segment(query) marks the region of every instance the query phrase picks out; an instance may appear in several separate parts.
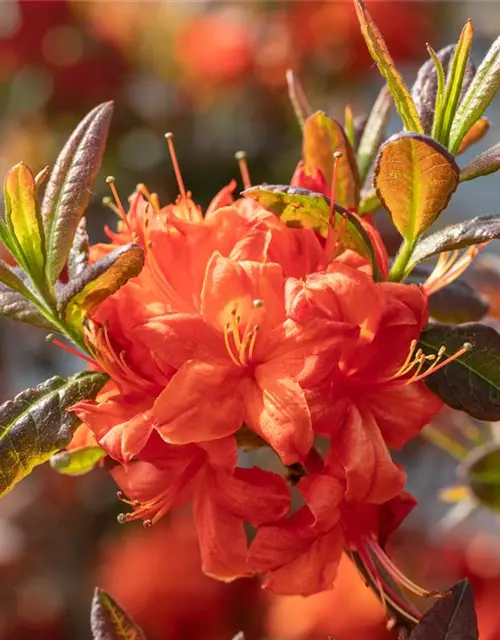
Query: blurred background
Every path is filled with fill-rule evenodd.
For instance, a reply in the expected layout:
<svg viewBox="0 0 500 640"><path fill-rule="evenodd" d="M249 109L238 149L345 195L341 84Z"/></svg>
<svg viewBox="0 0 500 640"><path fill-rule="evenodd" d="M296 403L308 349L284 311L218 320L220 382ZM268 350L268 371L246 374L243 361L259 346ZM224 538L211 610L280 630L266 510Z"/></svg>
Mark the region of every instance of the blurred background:
<svg viewBox="0 0 500 640"><path fill-rule="evenodd" d="M85 113L99 102L115 99L115 113L104 165L96 184L88 218L93 241L99 241L111 215L101 202L108 193L105 175L114 174L123 199L142 181L165 203L178 194L163 133L173 132L185 184L203 206L238 173L234 152L245 149L253 182L287 183L300 155L300 132L288 100L284 72L291 67L298 73L311 104L342 120L346 102L358 116L368 111L382 83L361 38L350 1L159 1L93 2L0 0L0 174L22 159L35 173L53 161L67 136ZM361 640L393 637L384 631L383 610L347 562L343 563L336 591L306 599L269 597L251 580L225 586L202 576L190 514L181 512L145 532L139 524L117 525L116 514L121 510L111 481L102 469L80 478L60 477L47 466L38 469L0 502L0 640L82 640L90 638L89 607L94 584L106 588L142 626L151 640L228 640L241 629L248 639L301 640ZM391 546L395 555L414 577L430 588L445 587L463 575L470 575L477 592L482 640L500 640L500 541L498 524L493 513L466 498L452 507L441 500L440 491L455 482L456 462L445 450L421 439L402 454L410 470L410 488L422 502ZM477 63L500 32L500 10L496 2L367 1L368 8L384 35L393 56L410 85L426 55L425 42L437 49L456 40L466 19L471 16L476 30L472 56ZM65 374L81 369L81 365L46 343L43 332L4 322L0 324L0 395L3 400L53 374ZM462 186L441 220L445 223L499 210L497 176L490 176ZM496 425L470 425L450 412L439 419L452 431L476 435L470 442L495 439ZM500 102L498 98L487 113L492 123L489 135L460 158L462 164L500 139ZM499 292L499 269L493 254L487 267L490 280L479 278L489 292ZM390 132L398 131L399 123L394 116Z"/></svg>

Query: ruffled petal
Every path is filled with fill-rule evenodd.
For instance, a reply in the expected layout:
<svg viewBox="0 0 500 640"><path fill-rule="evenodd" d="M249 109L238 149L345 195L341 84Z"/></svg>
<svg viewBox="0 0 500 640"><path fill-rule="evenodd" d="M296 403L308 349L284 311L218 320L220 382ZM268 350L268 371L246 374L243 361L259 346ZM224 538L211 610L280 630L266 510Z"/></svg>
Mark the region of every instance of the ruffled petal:
<svg viewBox="0 0 500 640"><path fill-rule="evenodd" d="M158 397L153 408L153 413L157 430L166 441L175 444L183 444L213 440L234 434L243 422L244 410L244 396L241 387L241 378L236 367L225 367L195 360L191 360L185 363L174 376L162 393Z"/></svg>

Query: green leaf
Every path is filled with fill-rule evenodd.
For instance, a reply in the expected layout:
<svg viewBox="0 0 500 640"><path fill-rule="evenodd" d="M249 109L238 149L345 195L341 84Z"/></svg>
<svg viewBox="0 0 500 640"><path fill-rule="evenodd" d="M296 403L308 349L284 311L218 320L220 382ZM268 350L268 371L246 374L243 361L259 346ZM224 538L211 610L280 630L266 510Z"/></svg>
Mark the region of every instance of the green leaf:
<svg viewBox="0 0 500 640"><path fill-rule="evenodd" d="M498 143L482 153L473 160L460 171L460 178L461 182L470 180L496 172L500 169L500 143Z"/></svg>
<svg viewBox="0 0 500 640"><path fill-rule="evenodd" d="M241 194L257 201L261 206L274 214L290 227L305 228L312 229L326 238L328 234L330 213L330 201L326 196L298 187L291 187L287 185L260 185L245 190ZM374 279L380 279L380 274L374 251L369 238L361 223L352 213L335 203L334 208L338 222L344 216L347 220L346 231L343 243L344 247L352 249L369 260L372 264Z"/></svg>
<svg viewBox="0 0 500 640"><path fill-rule="evenodd" d="M25 390L13 399L0 405L0 496L6 493L19 481L30 473L34 467L46 462L55 453L68 445L79 421L75 416L66 410L81 399L94 398L108 378L104 373L84 372L75 375L66 380L56 376L39 385L34 389Z"/></svg>
<svg viewBox="0 0 500 640"><path fill-rule="evenodd" d="M448 147L451 153L456 153L465 135L483 114L500 88L500 36L494 43L478 68L475 76L457 110L451 127Z"/></svg>
<svg viewBox="0 0 500 640"><path fill-rule="evenodd" d="M59 155L48 183L42 205L42 210L47 242L47 275L51 284L56 282L66 262L77 226L89 202L92 186L101 164L113 109L113 103L109 102L97 106L82 120L69 139Z"/></svg>
<svg viewBox="0 0 500 640"><path fill-rule="evenodd" d="M13 167L7 174L4 185L5 206L6 210L5 216L8 229L11 237L15 238L15 243L19 250L15 257L21 257L19 261L35 284L44 290L45 286L45 260L46 260L44 231L36 193L35 180L30 170L21 162Z"/></svg>
<svg viewBox="0 0 500 640"><path fill-rule="evenodd" d="M428 229L447 205L458 184L459 170L453 157L445 148L434 140L426 136L412 133L398 133L391 137L380 149L374 172L374 186L379 199L388 212L395 226L404 238L412 242Z"/></svg>
<svg viewBox="0 0 500 640"><path fill-rule="evenodd" d="M33 302L25 297L22 293L14 290L2 283L0 285L0 315L1 315L17 322L21 322L52 331L60 332L60 330L57 326L53 325L49 319L41 313L41 312Z"/></svg>
<svg viewBox="0 0 500 640"><path fill-rule="evenodd" d="M452 362L425 378L426 385L449 406L462 411L479 420L500 421L500 334L492 327L479 323L468 323L460 325L434 325L424 330L420 338L420 346L427 355L437 354L442 345L446 348L444 359L453 356L467 343L471 345L471 349Z"/></svg>
<svg viewBox="0 0 500 640"><path fill-rule="evenodd" d="M359 215L371 213L380 208L381 204L376 192L375 189L370 189L361 192L361 199L359 207Z"/></svg>
<svg viewBox="0 0 500 640"><path fill-rule="evenodd" d="M412 265L425 260L437 254L479 244L500 238L500 215L487 215L478 217L459 223L449 225L419 241L416 245L412 255Z"/></svg>
<svg viewBox="0 0 500 640"><path fill-rule="evenodd" d="M467 65L471 45L473 37L473 29L471 21L469 19L463 28L448 69L443 105L441 127L436 139L441 142L444 146L448 146L450 132L453 120L462 90L462 86Z"/></svg>
<svg viewBox="0 0 500 640"><path fill-rule="evenodd" d="M454 45L441 50L437 53L427 44L427 49L430 56L430 60L426 61L418 71L416 81L412 89L412 95L425 133L435 137L434 123L436 129L439 129L442 118L445 82L445 73L443 65L448 57L448 50L454 51Z"/></svg>
<svg viewBox="0 0 500 640"><path fill-rule="evenodd" d="M381 74L385 79L389 90L393 98L396 108L407 131L412 131L423 134L423 129L414 103L410 93L402 77L396 68L381 34L361 0L353 0L362 33L371 55L376 63Z"/></svg>
<svg viewBox="0 0 500 640"><path fill-rule="evenodd" d="M139 274L144 264L144 251L139 245L129 244L120 247L111 252L101 259L82 270L79 275L62 288L59 294L58 310L64 322L76 328L81 329L84 316L88 314L93 307L113 294L130 279Z"/></svg>
<svg viewBox="0 0 500 640"><path fill-rule="evenodd" d="M334 153L339 151L342 155L338 167L335 194L335 200L342 206L353 209L357 209L359 203L360 181L354 152L341 125L321 111L317 111L305 121L303 133L303 149L304 171L310 175L314 175L315 171L319 169L328 184L332 181L334 165Z"/></svg>
<svg viewBox="0 0 500 640"><path fill-rule="evenodd" d="M68 279L71 280L77 277L88 265L89 253L89 239L86 228L86 218L82 217L78 225L68 257L67 264Z"/></svg>
<svg viewBox="0 0 500 640"><path fill-rule="evenodd" d="M427 611L410 635L409 640L478 640L477 616L475 611L473 591L469 581L465 579L455 584L451 589L448 597L438 599L434 605Z"/></svg>
<svg viewBox="0 0 500 640"><path fill-rule="evenodd" d="M465 478L475 498L491 509L500 510L500 446L496 443L487 443L489 444L474 448L461 463L458 472L460 476Z"/></svg>
<svg viewBox="0 0 500 640"><path fill-rule="evenodd" d="M290 100L294 109L297 119L302 129L306 120L312 113L312 111L299 80L293 70L287 69L286 76Z"/></svg>
<svg viewBox="0 0 500 640"><path fill-rule="evenodd" d="M130 618L126 613L109 594L100 588L95 588L91 609L91 625L93 640L145 640L145 636L143 632Z"/></svg>
<svg viewBox="0 0 500 640"><path fill-rule="evenodd" d="M445 323L459 324L481 320L489 312L490 306L485 297L476 291L465 281L458 279L430 295L428 301L429 314L432 319ZM433 269L419 264L405 280L405 283L422 285L428 278Z"/></svg>
<svg viewBox="0 0 500 640"><path fill-rule="evenodd" d="M490 123L488 119L482 116L469 130L463 138L456 155L459 155L466 151L468 148L480 140L488 133L490 127Z"/></svg>
<svg viewBox="0 0 500 640"><path fill-rule="evenodd" d="M50 462L51 468L61 474L75 476L86 474L92 470L100 460L106 456L106 452L99 446L88 446L57 453L50 458Z"/></svg>
<svg viewBox="0 0 500 640"><path fill-rule="evenodd" d="M345 105L344 130L348 141L353 150L356 148L356 136L353 113L350 105Z"/></svg>
<svg viewBox="0 0 500 640"><path fill-rule="evenodd" d="M380 92L374 105L371 111L362 135L357 152L357 164L361 182L363 183L368 174L370 168L382 142L385 136L386 128L390 118L393 103L390 93L385 85Z"/></svg>

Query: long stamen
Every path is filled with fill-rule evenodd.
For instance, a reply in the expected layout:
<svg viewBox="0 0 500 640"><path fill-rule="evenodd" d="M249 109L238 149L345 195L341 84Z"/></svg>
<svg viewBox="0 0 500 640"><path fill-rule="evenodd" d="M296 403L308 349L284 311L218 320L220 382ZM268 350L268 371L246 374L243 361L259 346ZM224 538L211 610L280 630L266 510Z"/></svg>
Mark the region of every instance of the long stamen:
<svg viewBox="0 0 500 640"><path fill-rule="evenodd" d="M255 325L253 329L252 335L250 341L248 352L248 357L250 361L253 359L253 355L256 342L257 336L259 330L259 326Z"/></svg>
<svg viewBox="0 0 500 640"><path fill-rule="evenodd" d="M234 331L230 323L227 323L224 328L224 338L225 346L229 356L232 361L236 366L241 367L241 364L237 357L234 355L232 347L229 340L230 335L234 336Z"/></svg>
<svg viewBox="0 0 500 640"><path fill-rule="evenodd" d="M115 184L115 178L112 176L107 176L106 181L109 185L117 208L118 214L121 218L127 227L130 233L132 231L128 219L128 217L125 211L118 193Z"/></svg>
<svg viewBox="0 0 500 640"><path fill-rule="evenodd" d="M58 340L52 333L46 336L46 341L53 344L57 346L63 350L93 365L98 363L93 359L65 344Z"/></svg>
<svg viewBox="0 0 500 640"><path fill-rule="evenodd" d="M406 368L408 366L412 359L412 357L417 345L417 340L413 339L410 345L410 349L408 353L407 357L404 363L400 368L395 374L395 377L399 377Z"/></svg>
<svg viewBox="0 0 500 640"><path fill-rule="evenodd" d="M249 172L247 161L247 155L245 151L239 151L235 153L235 158L238 162L239 167L244 188L247 189L251 187L252 185Z"/></svg>
<svg viewBox="0 0 500 640"><path fill-rule="evenodd" d="M451 356L438 364L438 359L444 355L446 348L441 347L438 353L438 357L428 369L421 374L413 377L406 383L412 383L423 379L429 375L439 370L443 367L449 364L466 353L471 351L473 347L472 343L465 342L461 349Z"/></svg>
<svg viewBox="0 0 500 640"><path fill-rule="evenodd" d="M178 184L179 192L184 201L187 197L187 196L184 184L180 170L174 145L173 140L173 133L170 132L165 134L165 137L167 141L177 183Z"/></svg>
<svg viewBox="0 0 500 640"><path fill-rule="evenodd" d="M458 249L451 252L440 254L438 261L433 271L423 286L423 287L428 296L443 288L451 283L463 274L477 255L488 243L487 242L470 247L460 256Z"/></svg>

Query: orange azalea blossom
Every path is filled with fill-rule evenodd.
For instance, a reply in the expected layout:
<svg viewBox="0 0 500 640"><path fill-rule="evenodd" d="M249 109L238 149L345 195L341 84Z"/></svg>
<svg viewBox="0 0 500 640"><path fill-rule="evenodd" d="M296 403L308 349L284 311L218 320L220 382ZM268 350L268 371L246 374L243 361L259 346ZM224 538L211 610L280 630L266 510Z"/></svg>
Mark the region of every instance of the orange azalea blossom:
<svg viewBox="0 0 500 640"><path fill-rule="evenodd" d="M386 502L403 488L405 480L404 472L393 462L387 446L399 448L418 433L442 407L442 402L422 383L420 372L425 362L421 353L413 354L415 343L427 321L427 298L421 287L387 282L375 283L363 272L338 263L330 273L312 274L304 280L288 278L286 297L288 317L299 323L309 323L312 318L358 325L359 331L357 339L346 342L340 354L323 352L324 366L317 366L299 380L305 391L315 433L329 436L332 449L343 465L347 479L346 498L374 502Z"/></svg>
<svg viewBox="0 0 500 640"><path fill-rule="evenodd" d="M379 545L385 545L388 536L402 521L416 504L412 497L403 493L380 505L346 499L346 483L344 474L334 456L329 454L324 472L303 477L297 486L306 504L287 519L279 523L260 527L249 549L248 564L258 572L267 575L264 586L279 594L298 594L307 596L333 587L342 553L347 549L356 551L371 576L378 580L379 574L371 557L375 553L390 570L392 564ZM404 578L398 574L398 580Z"/></svg>
<svg viewBox="0 0 500 640"><path fill-rule="evenodd" d="M226 438L210 443L202 443L198 445L174 446L164 443L157 434L153 434L141 453L139 461L133 461L127 467L117 466L111 472L115 480L131 500L123 500L134 507L134 511L120 516L119 521L126 522L140 518L149 526L160 519L166 512L192 502L194 519L201 551L203 570L206 574L226 581L253 574L253 570L246 562L247 546L244 522L250 523L255 527L280 520L287 514L290 506L290 493L285 480L276 474L257 468L237 468L237 446L234 438Z"/></svg>

